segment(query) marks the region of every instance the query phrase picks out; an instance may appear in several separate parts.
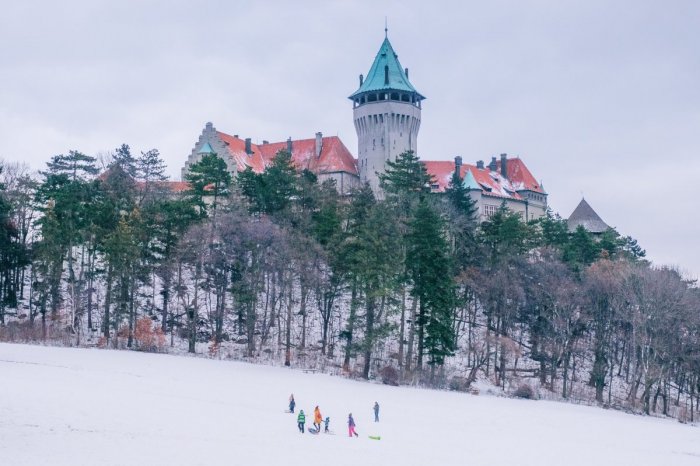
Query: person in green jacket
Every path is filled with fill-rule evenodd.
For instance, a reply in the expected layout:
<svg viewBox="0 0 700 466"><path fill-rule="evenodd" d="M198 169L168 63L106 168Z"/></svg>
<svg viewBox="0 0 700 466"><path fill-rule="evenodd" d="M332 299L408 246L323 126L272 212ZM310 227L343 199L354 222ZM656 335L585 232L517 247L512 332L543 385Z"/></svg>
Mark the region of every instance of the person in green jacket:
<svg viewBox="0 0 700 466"><path fill-rule="evenodd" d="M305 422L305 415L303 410L300 410L297 420L298 424L299 431L304 434Z"/></svg>

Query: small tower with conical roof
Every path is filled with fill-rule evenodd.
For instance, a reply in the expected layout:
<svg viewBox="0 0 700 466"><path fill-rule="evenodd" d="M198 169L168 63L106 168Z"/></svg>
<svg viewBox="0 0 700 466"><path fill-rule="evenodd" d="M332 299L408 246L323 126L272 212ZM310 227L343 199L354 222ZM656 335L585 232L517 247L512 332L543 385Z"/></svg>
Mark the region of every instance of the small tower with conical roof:
<svg viewBox="0 0 700 466"><path fill-rule="evenodd" d="M417 136L421 121L421 101L425 99L411 84L408 77L408 68L402 68L386 33L385 38L366 77L360 76L358 89L349 97L353 102L354 123L358 137L358 169L361 181L369 183L375 193L380 193L378 173L382 173L388 160L394 161L397 155L409 150L417 152Z"/></svg>
<svg viewBox="0 0 700 466"><path fill-rule="evenodd" d="M595 235L601 234L610 228L593 209L583 197L578 205L567 220L569 232L574 232L580 226Z"/></svg>

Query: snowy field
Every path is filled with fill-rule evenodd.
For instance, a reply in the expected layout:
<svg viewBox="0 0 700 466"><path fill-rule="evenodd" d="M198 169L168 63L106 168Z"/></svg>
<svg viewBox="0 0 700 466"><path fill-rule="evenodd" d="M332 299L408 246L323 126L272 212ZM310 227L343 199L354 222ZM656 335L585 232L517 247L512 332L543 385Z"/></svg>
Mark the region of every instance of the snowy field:
<svg viewBox="0 0 700 466"><path fill-rule="evenodd" d="M387 386L286 369L222 361L131 352L0 344L0 466L160 465L443 465L538 465L700 465L700 429L672 421L631 415L595 408L541 401L529 401ZM314 406L318 403L324 416L329 415L334 435L302 435L296 429L296 416L284 412L292 391L310 426ZM353 412L361 438L347 438L347 413ZM376 400L381 406L380 423L373 423L372 406ZM369 439L367 435L381 435L380 441Z"/></svg>

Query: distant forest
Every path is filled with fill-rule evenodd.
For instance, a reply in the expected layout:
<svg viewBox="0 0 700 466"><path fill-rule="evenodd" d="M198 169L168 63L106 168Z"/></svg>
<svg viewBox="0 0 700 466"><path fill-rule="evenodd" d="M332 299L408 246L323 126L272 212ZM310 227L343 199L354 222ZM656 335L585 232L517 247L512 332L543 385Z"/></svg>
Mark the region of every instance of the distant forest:
<svg viewBox="0 0 700 466"><path fill-rule="evenodd" d="M143 351L181 351L331 372L359 378L474 392L488 386L516 396L567 399L693 421L700 401L700 290L673 268L649 264L635 239L610 230L596 237L580 227L570 234L565 221L553 214L527 223L504 206L486 221L479 224L475 206L456 172L445 194L429 193L430 178L417 156L408 151L389 164L380 181L385 195L378 200L367 185L347 197L339 195L332 181L320 183L312 172L295 170L288 152L280 151L263 173L244 171L232 178L223 159L212 153L190 167L185 191L172 190L157 149L136 155L124 144L99 169L96 159L76 151L53 157L41 173L34 176L19 164L3 163L0 181L0 340L136 349Z"/></svg>

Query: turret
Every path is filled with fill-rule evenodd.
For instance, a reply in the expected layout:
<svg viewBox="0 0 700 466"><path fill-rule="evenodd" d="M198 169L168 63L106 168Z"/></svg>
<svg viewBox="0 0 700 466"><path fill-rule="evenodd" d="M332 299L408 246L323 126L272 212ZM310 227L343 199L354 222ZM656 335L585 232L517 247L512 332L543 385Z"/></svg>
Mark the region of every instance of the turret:
<svg viewBox="0 0 700 466"><path fill-rule="evenodd" d="M381 195L377 173L382 173L388 160L394 161L397 155L409 150L417 152L417 137L421 120L421 102L426 98L413 87L408 78L408 69L402 68L389 40L386 36L366 77L360 74L360 87L349 97L353 102L354 123L358 137L358 166L361 182L369 182L375 194Z"/></svg>

